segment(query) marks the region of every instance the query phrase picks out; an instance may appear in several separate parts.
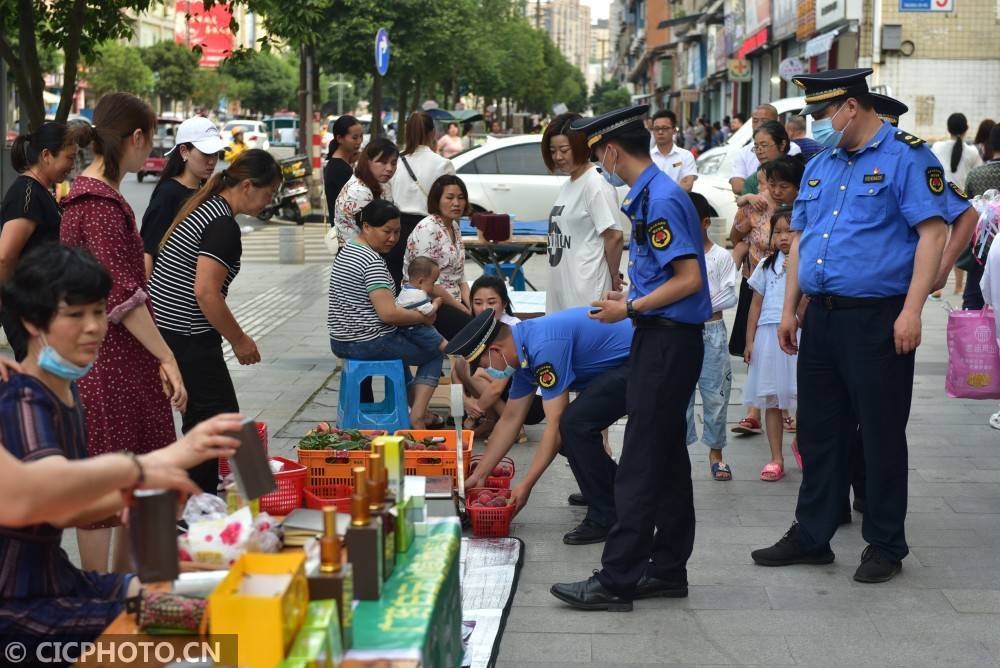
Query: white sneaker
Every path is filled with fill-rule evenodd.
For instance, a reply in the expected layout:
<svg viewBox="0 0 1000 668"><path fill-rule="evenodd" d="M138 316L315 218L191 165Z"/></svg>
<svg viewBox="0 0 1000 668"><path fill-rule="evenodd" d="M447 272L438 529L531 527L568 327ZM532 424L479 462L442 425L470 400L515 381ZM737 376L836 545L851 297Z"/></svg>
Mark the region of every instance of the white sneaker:
<svg viewBox="0 0 1000 668"><path fill-rule="evenodd" d="M1000 411L999 411L990 416L989 421L990 426L995 429L1000 430Z"/></svg>

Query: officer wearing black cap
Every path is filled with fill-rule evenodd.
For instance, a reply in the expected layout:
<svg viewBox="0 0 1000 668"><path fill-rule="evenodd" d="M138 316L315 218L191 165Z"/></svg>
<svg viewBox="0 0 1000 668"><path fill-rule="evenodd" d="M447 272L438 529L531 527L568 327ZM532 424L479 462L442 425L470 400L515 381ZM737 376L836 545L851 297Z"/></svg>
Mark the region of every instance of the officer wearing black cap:
<svg viewBox="0 0 1000 668"><path fill-rule="evenodd" d="M885 582L897 574L908 551L904 529L907 499L907 424L912 394L915 350L921 340L921 310L937 277L947 233L947 187L941 165L922 140L878 118L865 79L872 70L855 69L796 76L792 82L804 89L807 104L802 113L813 115L813 136L829 148L808 162L791 220L795 236L788 260L784 311L778 334L781 347L789 354L798 353L798 442L804 465L796 512L796 522L776 545L751 552L754 562L767 566L830 563L835 557L828 544L841 518L843 496L850 482L851 447L860 427L866 474L866 505L862 534L868 544L853 578L860 582ZM800 340L797 344L796 307L803 293L810 296Z"/></svg>
<svg viewBox="0 0 1000 668"><path fill-rule="evenodd" d="M688 194L653 164L649 156L650 136L643 123L648 105L617 110L592 119L579 119L572 127L587 134L592 159L600 162L606 179L623 179L631 188L621 208L633 223L629 262L630 294L612 293L596 303L590 317L609 324L631 319L635 329L629 360L629 374L626 401L628 420L615 483L617 520L607 538L600 571L585 581L553 585L552 594L573 607L590 610L632 610L632 599L656 596L682 597L687 595L687 562L693 547L695 522L690 463L686 443L686 408L700 373L704 350L702 336L703 323L712 315L700 225L700 221Z"/></svg>
<svg viewBox="0 0 1000 668"><path fill-rule="evenodd" d="M521 322L513 327L496 321L491 310L484 312L452 338L444 352L464 356L471 366L479 365L496 378L511 378L509 400L491 434L486 451L469 480L469 487L477 486L511 448L525 420L537 390L541 395L547 424L533 461L520 483L513 487L511 497L518 511L525 506L534 485L559 452L566 456L588 507L585 519L562 539L573 546L604 541L616 518L614 493L615 463L604 450L601 432L626 414L625 400L628 374L626 365L633 336L631 324L625 321L609 327L589 318L587 308L574 308ZM576 398L569 403L569 391L579 392Z"/></svg>
<svg viewBox="0 0 1000 668"><path fill-rule="evenodd" d="M952 226L948 243L944 250L938 276L931 289L936 292L943 288L960 254L970 246L970 241L978 220L978 212L968 203L969 197L960 187L949 181L948 188L944 194L948 211L946 221ZM853 510L863 513L865 509L865 464L861 436L859 430L852 449L853 453L850 470L852 475L851 486L854 492ZM877 116L895 127L899 125L900 117L908 111L908 107L903 103L886 95L871 93L873 107ZM843 504L842 524L850 522L852 505L848 494Z"/></svg>

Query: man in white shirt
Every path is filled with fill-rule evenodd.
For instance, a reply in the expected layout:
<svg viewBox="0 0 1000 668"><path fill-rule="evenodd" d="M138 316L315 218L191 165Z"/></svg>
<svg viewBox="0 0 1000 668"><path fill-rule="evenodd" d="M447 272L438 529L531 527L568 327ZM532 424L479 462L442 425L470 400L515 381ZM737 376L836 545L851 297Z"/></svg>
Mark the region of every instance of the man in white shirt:
<svg viewBox="0 0 1000 668"><path fill-rule="evenodd" d="M752 140L739 150L735 158L730 179L733 191L736 196L742 195L745 179L759 168L760 163L754 151L754 145ZM751 117L752 131L755 133L761 124L767 121L778 121L778 113L776 108L769 104L762 104L755 109ZM788 154L793 155L801 153L801 149L797 144L791 143Z"/></svg>
<svg viewBox="0 0 1000 668"><path fill-rule="evenodd" d="M696 163L693 154L688 150L674 145L674 134L676 130L676 116L672 111L662 110L655 113L652 118L650 129L654 143L650 151L651 158L658 168L677 183L686 191L690 192L697 177Z"/></svg>

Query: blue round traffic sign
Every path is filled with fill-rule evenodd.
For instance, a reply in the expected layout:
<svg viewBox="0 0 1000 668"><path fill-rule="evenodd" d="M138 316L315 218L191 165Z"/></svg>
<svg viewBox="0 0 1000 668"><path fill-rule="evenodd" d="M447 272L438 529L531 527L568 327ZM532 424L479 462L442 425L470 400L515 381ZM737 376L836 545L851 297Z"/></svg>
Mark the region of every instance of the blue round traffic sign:
<svg viewBox="0 0 1000 668"><path fill-rule="evenodd" d="M377 33L375 41L375 62L378 73L383 76L387 73L390 59L390 46L388 34L385 28L380 28Z"/></svg>

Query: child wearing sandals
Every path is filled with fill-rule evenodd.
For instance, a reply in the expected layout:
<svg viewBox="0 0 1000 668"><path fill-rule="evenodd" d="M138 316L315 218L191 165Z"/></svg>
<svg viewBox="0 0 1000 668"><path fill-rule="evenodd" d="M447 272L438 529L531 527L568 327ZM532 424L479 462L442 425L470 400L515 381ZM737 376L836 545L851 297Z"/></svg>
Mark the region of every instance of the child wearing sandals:
<svg viewBox="0 0 1000 668"><path fill-rule="evenodd" d="M727 411L731 392L732 370L727 343L728 335L722 312L737 305L737 288L738 272L732 256L722 247L713 243L707 234L712 220L719 215L703 195L693 192L689 194L701 221L708 282L712 306L712 316L704 325L703 337L704 347L704 360L697 387L701 394L703 407L703 427L701 440L709 449L709 464L713 480L726 481L733 479L731 469L723 459L723 449L726 445L726 429ZM687 409L687 446L698 441L694 416L695 396L693 391Z"/></svg>
<svg viewBox="0 0 1000 668"><path fill-rule="evenodd" d="M754 293L748 318L744 359L750 366L744 393L743 405L757 407L765 412L765 426L771 452L771 461L761 469L760 479L771 482L779 480L784 476L782 410L793 411L797 395L796 372L796 356L789 356L780 349L777 337L777 329L781 319L785 293L786 278L785 261L791 246L792 236L790 229L791 208L783 206L772 215L770 239L772 254L756 267L748 282Z"/></svg>

